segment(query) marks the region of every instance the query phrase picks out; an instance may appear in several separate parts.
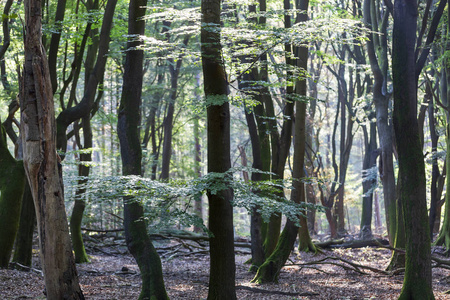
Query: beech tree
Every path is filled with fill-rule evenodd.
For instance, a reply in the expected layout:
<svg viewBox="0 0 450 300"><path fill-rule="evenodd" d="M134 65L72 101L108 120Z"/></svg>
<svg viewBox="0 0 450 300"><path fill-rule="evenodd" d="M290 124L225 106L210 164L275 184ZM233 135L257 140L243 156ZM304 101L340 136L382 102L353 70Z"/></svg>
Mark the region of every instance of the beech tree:
<svg viewBox="0 0 450 300"><path fill-rule="evenodd" d="M133 175L142 176L142 154L140 136L140 113L143 71L143 50L138 47L142 45L141 37L145 31L145 22L144 17L146 9L146 0L131 0L129 6L128 34L130 38L127 47L124 69L124 78L117 126L122 160L122 175ZM124 226L127 245L130 252L136 260L142 275L142 287L139 299L168 299L163 280L161 261L151 241L147 231L147 226L144 216L144 208L139 201L130 197L124 197Z"/></svg>
<svg viewBox="0 0 450 300"><path fill-rule="evenodd" d="M221 16L221 0L202 0L201 7L202 18L201 22L201 49L205 96L207 103L207 143L208 173L218 173L224 176L230 176L225 174L231 168L230 153L230 118L229 103L227 98L228 92L228 85L222 59L222 48L220 40ZM233 227L233 210L231 203L233 196L233 190L227 186L218 191L207 190L209 207L209 229L212 235L210 239L210 274L208 300L231 300L236 299L235 280L234 236Z"/></svg>

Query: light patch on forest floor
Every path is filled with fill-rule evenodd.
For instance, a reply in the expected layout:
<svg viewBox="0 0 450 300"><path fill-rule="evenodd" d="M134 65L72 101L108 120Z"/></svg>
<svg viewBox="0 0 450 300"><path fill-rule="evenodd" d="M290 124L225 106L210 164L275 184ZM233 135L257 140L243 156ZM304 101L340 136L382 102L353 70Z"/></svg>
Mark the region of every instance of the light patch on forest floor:
<svg viewBox="0 0 450 300"><path fill-rule="evenodd" d="M345 270L339 266L327 264L300 266L294 264L317 261L328 256L337 256L353 262L381 269L385 268L390 258L390 251L385 249L363 248L359 249L340 249L316 255L308 253L292 254L287 266L281 271L278 284L255 285L250 283L253 275L247 271L249 266L244 264L251 256L240 254L236 256L236 282L238 299L281 299L396 299L401 291L403 275L386 276L367 271L367 275L362 275L352 270ZM81 285L86 299L137 299L141 282L137 265L129 254L106 255L104 252L114 253L111 249L99 251L90 250L91 263L77 265ZM167 291L171 299L206 299L208 290L209 256L202 254L177 256L163 260L163 271ZM45 299L43 293L44 287L42 275L35 271L27 272L12 270L0 270L0 299ZM450 290L450 270L435 268L433 272L433 289L437 300L450 299L450 295L443 292ZM41 269L36 256L33 261L34 269ZM296 293L310 293L310 296L292 296Z"/></svg>

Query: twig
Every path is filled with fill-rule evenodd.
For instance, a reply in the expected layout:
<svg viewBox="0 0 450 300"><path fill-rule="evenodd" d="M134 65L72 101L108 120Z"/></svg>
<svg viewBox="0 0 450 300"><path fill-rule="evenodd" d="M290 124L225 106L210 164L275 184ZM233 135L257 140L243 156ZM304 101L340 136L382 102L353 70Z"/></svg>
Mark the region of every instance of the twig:
<svg viewBox="0 0 450 300"><path fill-rule="evenodd" d="M25 270L30 271L30 270L39 274L43 276L43 271L41 271L41 270L26 266L21 264L17 262L11 262L11 265L20 267L21 268Z"/></svg>

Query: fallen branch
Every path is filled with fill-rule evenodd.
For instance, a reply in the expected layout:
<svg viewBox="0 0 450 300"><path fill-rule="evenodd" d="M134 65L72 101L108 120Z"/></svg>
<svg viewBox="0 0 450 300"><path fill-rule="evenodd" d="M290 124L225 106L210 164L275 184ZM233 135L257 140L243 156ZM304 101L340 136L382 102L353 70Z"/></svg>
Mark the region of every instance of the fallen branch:
<svg viewBox="0 0 450 300"><path fill-rule="evenodd" d="M17 262L11 262L10 264L13 268L15 265L16 269L18 267L23 271L32 271L39 274L43 276L43 271L30 267L23 265Z"/></svg>
<svg viewBox="0 0 450 300"><path fill-rule="evenodd" d="M353 262L339 257L332 257L328 256L320 260L303 263L295 263L291 265L302 266L307 266L325 264L333 265L341 267L347 270L355 271L356 272L363 275L367 275L368 274L362 270L367 270L371 271L375 273L386 275L392 275L391 272L390 272L372 267L359 264ZM328 261L329 260L336 261L340 261L344 263L344 264L332 262Z"/></svg>
<svg viewBox="0 0 450 300"><path fill-rule="evenodd" d="M83 228L82 226L81 230L88 232L95 232L102 233L117 232L121 232L125 230L122 228L106 230L98 229Z"/></svg>
<svg viewBox="0 0 450 300"><path fill-rule="evenodd" d="M239 285L235 287L237 288L235 289L247 290L253 292L267 294L273 294L291 296L310 296L319 295L318 293L306 292L300 292L302 293L296 292L291 292L277 291L273 291L262 289L251 287Z"/></svg>
<svg viewBox="0 0 450 300"><path fill-rule="evenodd" d="M321 248L353 248L374 247L380 247L384 246L389 245L389 241L382 239L359 240L344 241L343 239L342 239L338 239L340 240L331 240L323 242L315 243L315 245Z"/></svg>

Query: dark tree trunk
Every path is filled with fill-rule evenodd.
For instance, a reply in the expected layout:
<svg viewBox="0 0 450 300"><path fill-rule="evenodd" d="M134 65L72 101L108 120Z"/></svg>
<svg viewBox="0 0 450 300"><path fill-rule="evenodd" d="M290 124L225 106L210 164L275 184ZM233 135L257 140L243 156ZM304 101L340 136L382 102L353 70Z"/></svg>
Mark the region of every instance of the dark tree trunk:
<svg viewBox="0 0 450 300"><path fill-rule="evenodd" d="M59 0L57 4L56 9L54 23L55 28L53 28L51 37L50 46L48 53L48 57L50 77L52 85L52 90L53 94L57 91L57 69L58 51L61 35L63 28L62 23L64 19L66 4L67 0Z"/></svg>
<svg viewBox="0 0 450 300"><path fill-rule="evenodd" d="M361 218L360 231L360 239L372 239L372 227L371 229L373 206L373 190L376 183L376 178L363 178L363 198ZM363 164L363 170L368 170L372 168L376 165L376 160L378 155L377 151L376 136L376 124L371 122L369 128L370 136L367 132L368 129L364 128L364 136L365 152ZM373 114L369 114L369 119L372 119ZM368 174L365 176L373 176L372 174Z"/></svg>
<svg viewBox="0 0 450 300"><path fill-rule="evenodd" d="M108 55L111 27L112 27L115 8L118 0L108 0L105 10L100 36L97 60L94 69L86 75L88 78L83 98L77 105L67 108L60 113L57 118L57 148L65 152L67 145L67 141L66 130L70 124L88 115L89 115L94 104L97 88L102 79L104 74Z"/></svg>
<svg viewBox="0 0 450 300"><path fill-rule="evenodd" d="M440 175L438 163L438 159L436 155L439 137L436 131L435 109L433 103L433 99L431 83L427 82L426 92L427 96L430 100L428 108L428 112L431 143L432 143L432 170L431 174L430 199L429 225L430 229L430 237L433 241L433 236L436 219L441 217L437 215L438 209L438 204L440 200L438 196L438 182Z"/></svg>
<svg viewBox="0 0 450 300"><path fill-rule="evenodd" d="M415 53L417 18L417 2L406 0L396 0L394 4L394 17L392 63L394 92L394 126L398 151L399 168L401 184L399 197L402 204L405 228L406 242L406 263L405 274L402 291L399 299L434 299L431 282L431 258L430 239L427 214L425 169L417 119L417 87Z"/></svg>
<svg viewBox="0 0 450 300"><path fill-rule="evenodd" d="M222 61L222 49L220 41L221 7L221 0L202 0L201 7L202 16L201 35L201 42L202 62L204 81L204 89L208 105L207 114L208 173L225 173L231 168L230 153L230 118L229 105L227 97L228 88L225 71ZM231 203L233 196L233 191L228 187L214 194L208 191L209 209L209 228L213 236L210 240L210 274L208 300L214 300L218 299L231 300L236 299L235 282L235 267L233 221L233 210Z"/></svg>
<svg viewBox="0 0 450 300"><path fill-rule="evenodd" d="M283 230L275 249L272 253L261 266L252 281L258 283L277 282L280 271L288 258L293 248L298 233L299 235L299 249L305 251L315 251L316 247L312 244L307 226L306 215L299 216L300 225L304 228L299 234L299 228L292 220L287 220L286 224ZM293 188L290 199L296 203L301 203L305 202L305 188L302 179L304 176L304 166L306 135L306 103L302 101L296 101L295 126L293 173ZM305 70L307 66L308 51L307 44L298 48L298 56L300 61L298 66ZM298 21L307 21L308 0L300 0L296 2L296 8L302 11L299 15ZM296 83L295 92L299 95L306 96L306 77Z"/></svg>
<svg viewBox="0 0 450 300"><path fill-rule="evenodd" d="M122 94L120 103L117 128L121 151L123 175L135 175L140 176L142 171L142 154L140 138L140 113L143 73L143 51L136 49L141 45L141 41L133 39L126 44L128 49L125 59ZM124 226L127 245L130 252L136 260L141 272L142 282L142 287L139 299L168 299L163 280L161 261L149 237L145 220L143 207L140 202L130 197L124 197ZM143 19L146 9L146 0L131 0L129 6L128 34L132 36L145 34L145 23Z"/></svg>
<svg viewBox="0 0 450 300"><path fill-rule="evenodd" d="M41 8L41 1L37 0L32 1L28 0L25 3L25 58L20 96L21 116L21 131L24 153L24 165L35 203L40 240L41 258L48 299L84 299L79 283L71 246L64 204L64 197L62 175L56 151L54 104L47 59L42 43Z"/></svg>
<svg viewBox="0 0 450 300"><path fill-rule="evenodd" d="M82 219L86 204L84 199L86 190L85 185L87 184L90 168L88 164L92 161L91 156L91 152L88 150L93 147L92 138L92 133L90 121L90 113L88 116L83 118L82 121L84 144L83 146L79 145L80 149L87 149L89 152L80 154L80 160L78 168L78 176L82 177L78 181L78 186L75 193L75 201L70 221L70 229L73 247L75 255L75 263L84 263L90 261L85 249L81 229Z"/></svg>
<svg viewBox="0 0 450 300"><path fill-rule="evenodd" d="M19 226L20 217L23 193L26 179L22 161L16 161L10 153L8 149L5 128L0 124L0 208L0 268L7 268L10 260L14 243Z"/></svg>
<svg viewBox="0 0 450 300"><path fill-rule="evenodd" d="M31 192L29 185L26 182L25 187L22 199L22 207L21 211L19 227L16 238L14 252L13 261L26 266L31 267L32 261L32 248L34 231L35 227L36 217L35 209Z"/></svg>

